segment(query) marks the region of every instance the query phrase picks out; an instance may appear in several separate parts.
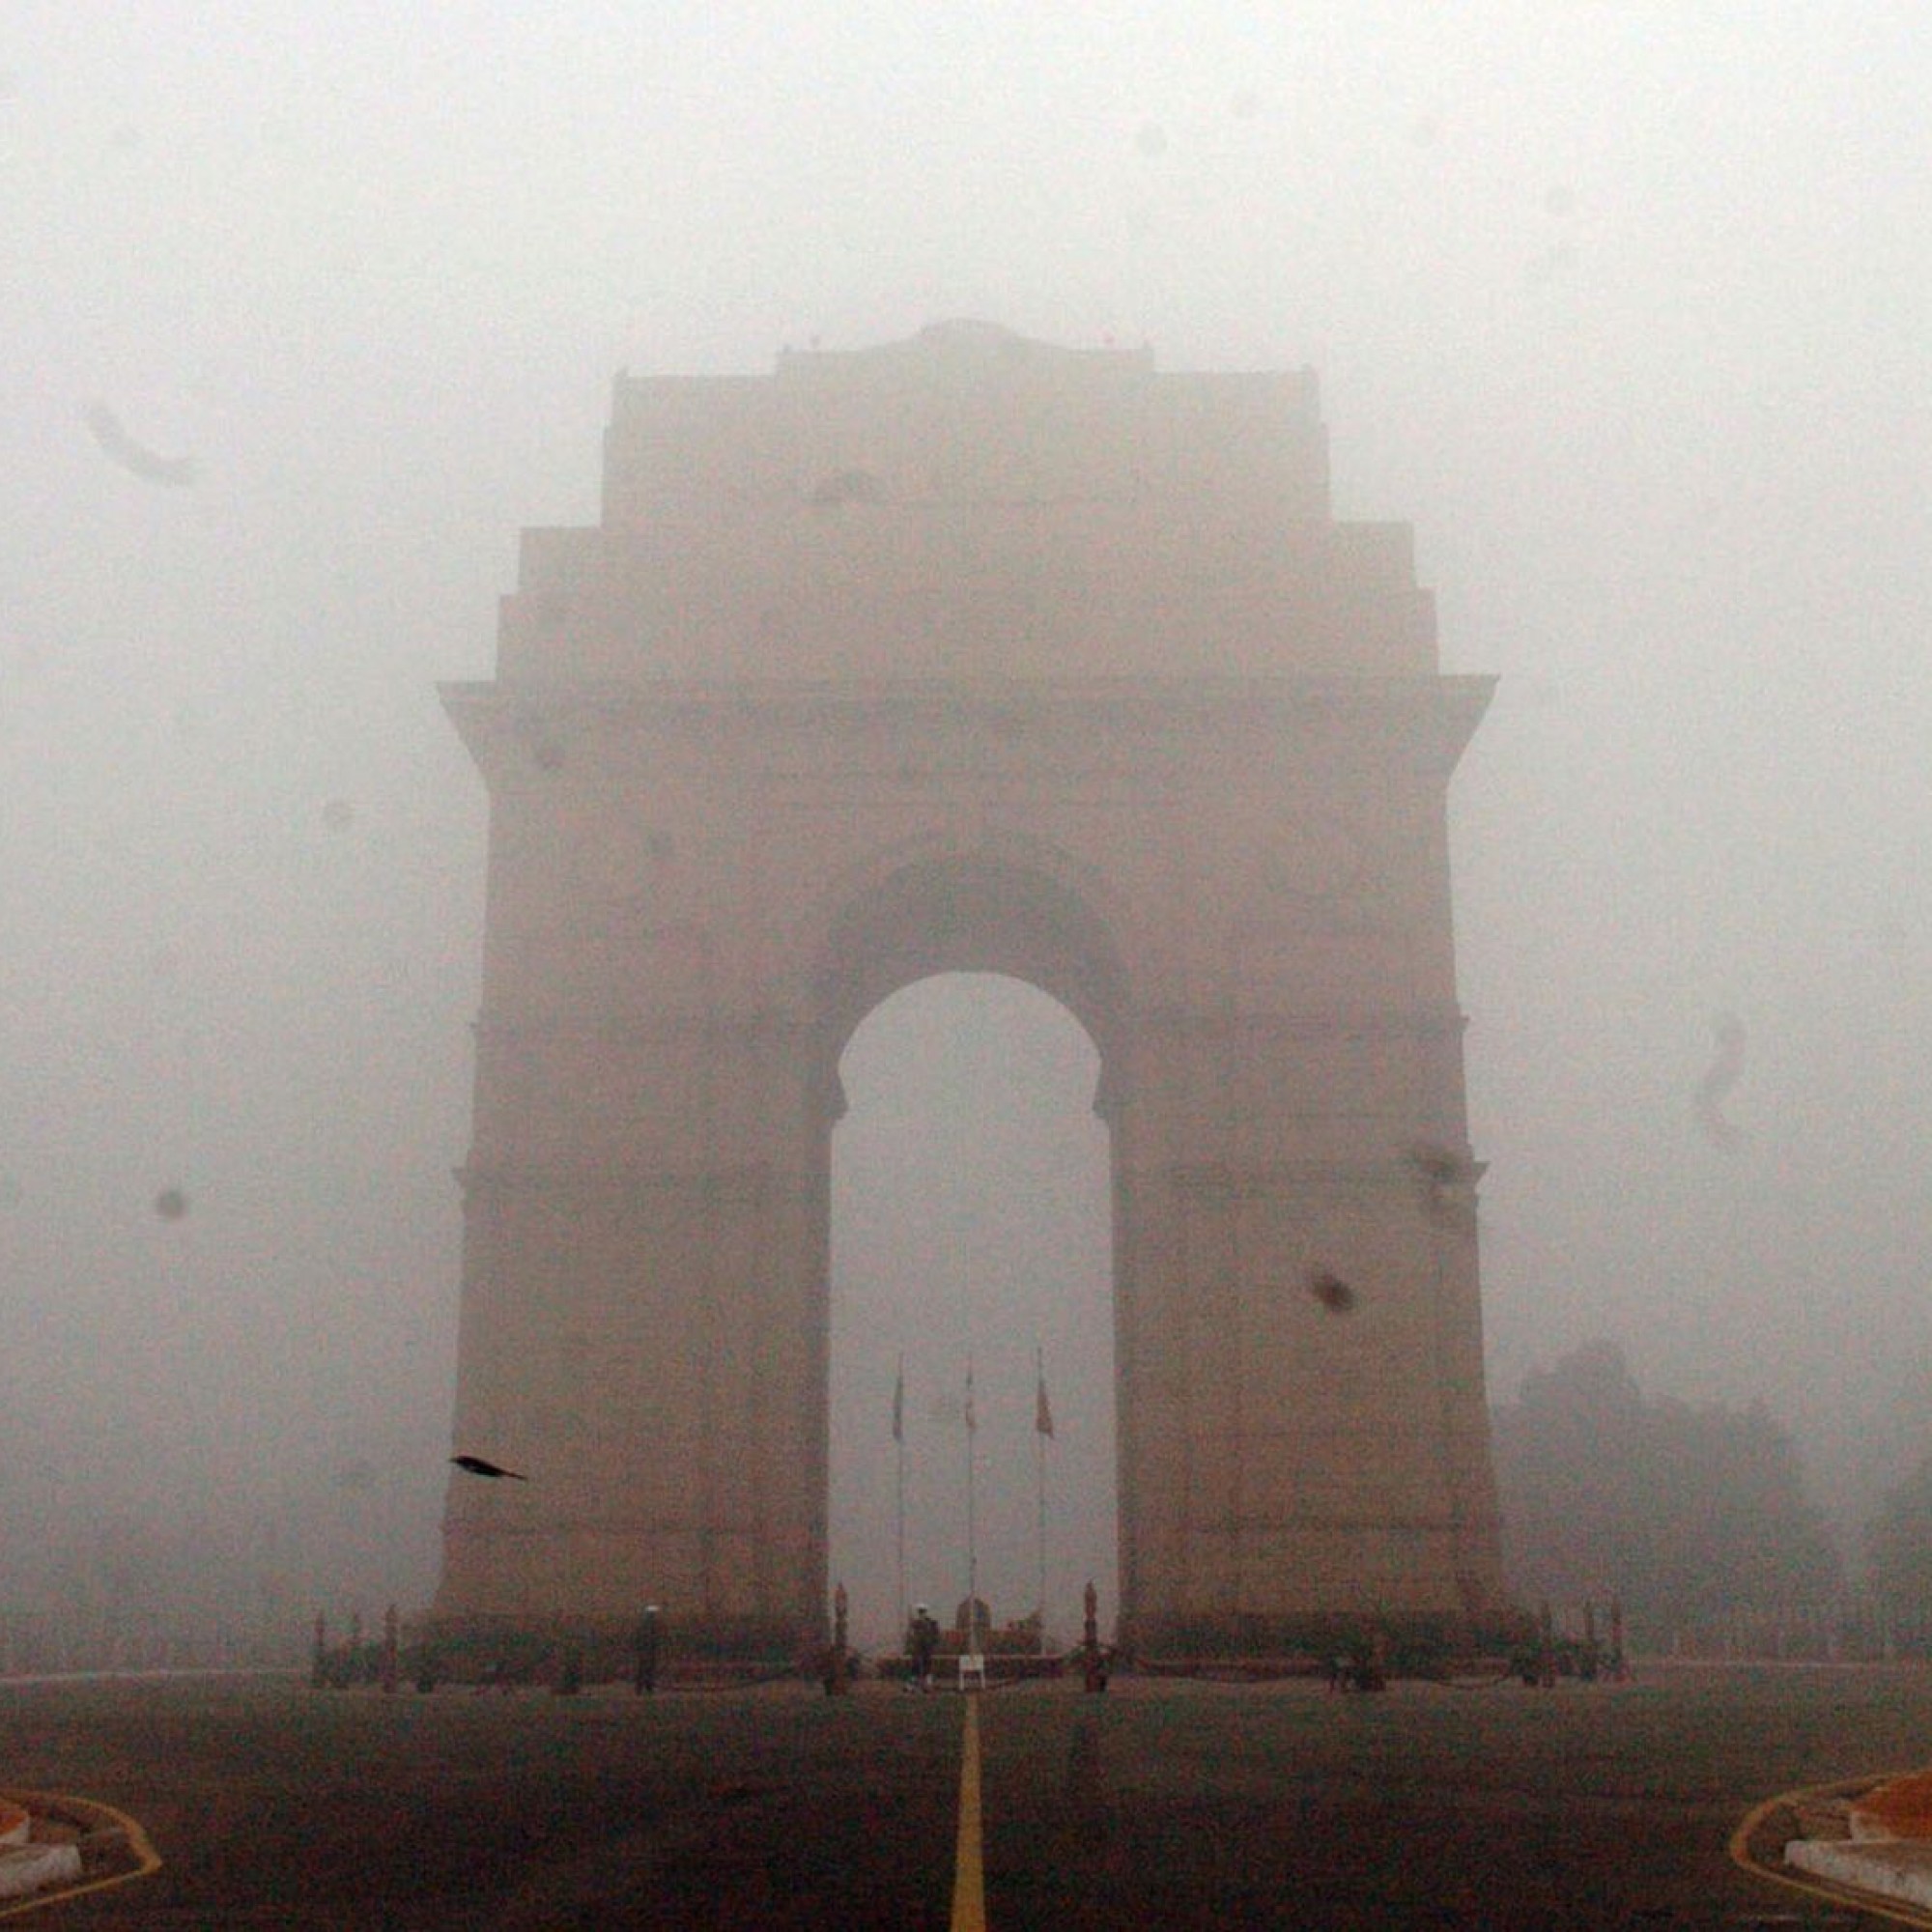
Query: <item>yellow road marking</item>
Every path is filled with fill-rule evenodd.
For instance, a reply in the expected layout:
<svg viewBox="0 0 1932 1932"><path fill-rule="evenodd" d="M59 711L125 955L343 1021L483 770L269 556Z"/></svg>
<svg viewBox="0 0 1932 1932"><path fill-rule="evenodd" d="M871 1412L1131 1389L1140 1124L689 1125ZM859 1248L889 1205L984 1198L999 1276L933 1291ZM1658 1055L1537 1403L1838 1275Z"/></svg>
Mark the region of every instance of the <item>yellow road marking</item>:
<svg viewBox="0 0 1932 1932"><path fill-rule="evenodd" d="M978 1717L979 1697L969 1694L963 1699L965 1712L954 1881L950 1932L985 1932L984 1889L981 1849L980 1769Z"/></svg>
<svg viewBox="0 0 1932 1932"><path fill-rule="evenodd" d="M99 1801L69 1798L54 1794L10 1791L7 1795L29 1810L56 1810L64 1804L84 1812L101 1814L119 1826L137 1863L133 1869L76 1885L43 1891L16 1903L0 1906L0 1918L14 1917L91 1892L105 1889L150 1874L161 1867L162 1861L137 1820Z"/></svg>
<svg viewBox="0 0 1932 1932"><path fill-rule="evenodd" d="M1833 1885L1809 1878L1800 1878L1761 1863L1749 1852L1749 1841L1762 1820L1779 1806L1794 1805L1804 1800L1837 1796L1888 1780L1864 1777L1789 1791L1754 1805L1732 1833L1726 1848L1733 1862L1756 1877L1784 1888L1898 1924L1918 1928L1932 1928L1932 1916L1902 1901L1885 1899L1852 1887Z"/></svg>

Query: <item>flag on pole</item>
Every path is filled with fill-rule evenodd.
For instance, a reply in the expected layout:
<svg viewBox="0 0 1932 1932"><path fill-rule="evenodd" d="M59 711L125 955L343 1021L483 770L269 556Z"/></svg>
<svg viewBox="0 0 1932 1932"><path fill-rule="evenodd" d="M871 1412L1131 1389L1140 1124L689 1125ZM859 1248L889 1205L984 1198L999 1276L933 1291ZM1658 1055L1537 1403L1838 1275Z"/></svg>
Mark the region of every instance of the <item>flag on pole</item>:
<svg viewBox="0 0 1932 1932"><path fill-rule="evenodd" d="M901 1355L898 1365L892 1405L892 1435L895 1442L903 1442L903 1420L904 1389L903 1359Z"/></svg>
<svg viewBox="0 0 1932 1932"><path fill-rule="evenodd" d="M1037 1391L1036 1431L1041 1437L1052 1437L1054 1434L1054 1424L1043 1371L1043 1355L1037 1354Z"/></svg>
<svg viewBox="0 0 1932 1932"><path fill-rule="evenodd" d="M977 1431L977 1425L974 1393L974 1372L970 1362L966 1374L964 1417L966 1430L969 1435Z"/></svg>

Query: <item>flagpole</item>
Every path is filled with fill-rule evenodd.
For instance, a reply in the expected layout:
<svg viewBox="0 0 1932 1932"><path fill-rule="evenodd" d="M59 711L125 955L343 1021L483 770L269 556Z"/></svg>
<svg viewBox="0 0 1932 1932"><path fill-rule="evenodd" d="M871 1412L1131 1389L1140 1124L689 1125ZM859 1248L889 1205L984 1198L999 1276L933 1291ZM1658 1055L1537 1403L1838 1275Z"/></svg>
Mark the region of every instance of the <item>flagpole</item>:
<svg viewBox="0 0 1932 1932"><path fill-rule="evenodd" d="M1037 1372L1036 1446L1037 1510L1037 1581L1036 1613L1042 1647L1044 1643L1046 1585L1046 1442L1050 1428L1043 1373L1043 1351L1037 1347Z"/></svg>
<svg viewBox="0 0 1932 1932"><path fill-rule="evenodd" d="M905 1453L903 1419L904 1365L902 1351L898 1360L893 1413L893 1431L895 1447L896 1472L896 1554L897 1628L901 1633L907 1628L907 1592L905 1538Z"/></svg>
<svg viewBox="0 0 1932 1932"><path fill-rule="evenodd" d="M977 1421L974 1406L974 1375L972 1359L969 1354L966 1382L967 1510L967 1544L968 1571L965 1639L969 1651L977 1651L978 1621L976 1492L976 1442Z"/></svg>

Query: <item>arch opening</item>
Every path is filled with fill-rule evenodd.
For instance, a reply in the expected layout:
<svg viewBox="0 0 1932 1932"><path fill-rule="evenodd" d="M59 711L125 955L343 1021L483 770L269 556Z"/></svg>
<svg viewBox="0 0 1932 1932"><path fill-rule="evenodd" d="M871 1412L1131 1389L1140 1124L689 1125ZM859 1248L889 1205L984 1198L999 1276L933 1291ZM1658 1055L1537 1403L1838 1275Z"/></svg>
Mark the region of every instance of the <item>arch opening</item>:
<svg viewBox="0 0 1932 1932"><path fill-rule="evenodd" d="M1085 895L1055 874L1054 855L1031 851L1021 857L930 854L898 865L851 895L829 926L818 962L814 999L834 1057L842 1055L856 1028L892 994L936 975L1002 975L1023 981L1061 1004L1084 1029L1100 1056L1103 1082L1096 1104L1104 1107L1113 1089L1110 1068L1126 996L1125 976L1112 934Z"/></svg>
<svg viewBox="0 0 1932 1932"><path fill-rule="evenodd" d="M865 1651L895 1646L908 1605L923 1601L948 1624L973 1582L997 1626L1041 1612L1047 1647L1063 1647L1079 1636L1082 1588L1092 1578L1111 1605L1119 1573L1109 1130L1093 1106L1101 1066L1098 1046L1064 1003L1006 973L928 974L888 994L855 1027L838 1065L848 1109L833 1135L828 1571L849 1591L852 1640ZM976 1429L966 1430L969 1364Z"/></svg>

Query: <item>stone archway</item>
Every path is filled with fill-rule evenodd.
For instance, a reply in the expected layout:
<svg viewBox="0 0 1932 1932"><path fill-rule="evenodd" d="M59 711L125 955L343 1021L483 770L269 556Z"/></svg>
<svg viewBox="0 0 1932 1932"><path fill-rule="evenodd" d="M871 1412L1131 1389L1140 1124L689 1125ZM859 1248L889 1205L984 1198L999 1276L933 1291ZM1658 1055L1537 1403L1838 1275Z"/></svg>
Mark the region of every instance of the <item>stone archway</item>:
<svg viewBox="0 0 1932 1932"><path fill-rule="evenodd" d="M1441 675L1403 529L1333 523L1311 383L1303 377L1164 377L1144 355L1065 352L957 325L861 355L786 355L773 379L618 382L600 526L526 532L520 589L505 601L497 681L444 692L491 791L493 838L457 1396L457 1445L530 1468L528 1486L452 1485L438 1617L600 1622L658 1601L722 1649L782 1650L822 1628L826 1580L828 1190L838 1054L859 1020L895 987L937 970L1007 971L1059 998L1095 1039L1113 1148L1122 1634L1139 1644L1257 1648L1337 1613L1454 1619L1501 1603L1448 893L1445 789L1490 683Z"/></svg>

